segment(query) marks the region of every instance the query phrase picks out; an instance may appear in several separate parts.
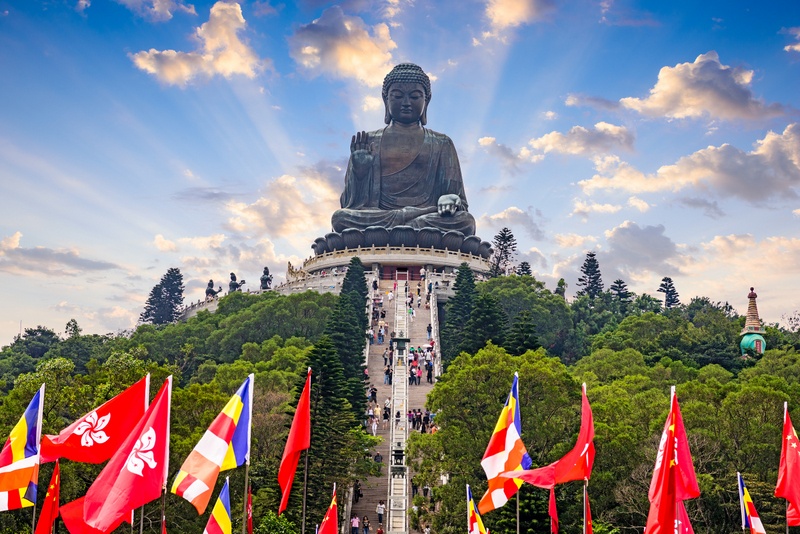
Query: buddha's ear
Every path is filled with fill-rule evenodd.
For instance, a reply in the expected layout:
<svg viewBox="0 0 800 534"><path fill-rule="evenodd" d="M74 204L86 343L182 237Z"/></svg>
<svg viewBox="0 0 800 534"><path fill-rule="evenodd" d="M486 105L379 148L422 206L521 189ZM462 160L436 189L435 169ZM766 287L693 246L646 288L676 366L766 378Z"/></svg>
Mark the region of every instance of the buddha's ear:
<svg viewBox="0 0 800 534"><path fill-rule="evenodd" d="M383 98L385 110L385 114L384 121L386 125L390 124L391 120L391 116L389 111L388 102L387 98L384 96Z"/></svg>
<svg viewBox="0 0 800 534"><path fill-rule="evenodd" d="M427 111L428 103L426 103L422 114L420 118L420 122L423 127L427 124Z"/></svg>

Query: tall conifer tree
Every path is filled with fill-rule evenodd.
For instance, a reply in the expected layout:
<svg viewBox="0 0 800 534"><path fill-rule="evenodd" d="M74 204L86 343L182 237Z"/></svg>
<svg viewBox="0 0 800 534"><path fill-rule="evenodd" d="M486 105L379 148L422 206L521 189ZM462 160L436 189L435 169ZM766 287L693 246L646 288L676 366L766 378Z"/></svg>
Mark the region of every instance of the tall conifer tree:
<svg viewBox="0 0 800 534"><path fill-rule="evenodd" d="M585 260L581 268L582 277L579 277L576 285L581 288L575 296L581 296L586 295L592 300L601 294L604 289L600 271L599 263L596 258L596 253L592 251L587 253Z"/></svg>
<svg viewBox="0 0 800 534"><path fill-rule="evenodd" d="M151 291L145 305L145 309L140 316L140 322L158 325L168 324L176 321L180 316L184 298L183 276L178 268L170 268Z"/></svg>

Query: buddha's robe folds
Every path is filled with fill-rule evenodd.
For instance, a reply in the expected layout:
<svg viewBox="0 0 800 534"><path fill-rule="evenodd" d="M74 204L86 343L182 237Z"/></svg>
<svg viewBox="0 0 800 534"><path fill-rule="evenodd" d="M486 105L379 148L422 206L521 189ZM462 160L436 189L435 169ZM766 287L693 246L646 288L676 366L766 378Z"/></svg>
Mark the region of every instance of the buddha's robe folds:
<svg viewBox="0 0 800 534"><path fill-rule="evenodd" d="M363 178L358 178L353 171L352 155L345 176L345 188L341 198L341 209L335 211L332 217L333 231L340 232L349 228L364 229L372 225L387 228L403 225L418 229L432 227L444 231L457 230L468 236L475 234L475 219L469 214L458 157L454 146L449 136L424 128L424 136L420 151L410 164L398 172L384 175L381 171L381 144L384 130L369 132L369 139L373 146L373 161L370 169ZM440 196L453 193L461 198L461 205L453 215L439 215L437 206Z"/></svg>

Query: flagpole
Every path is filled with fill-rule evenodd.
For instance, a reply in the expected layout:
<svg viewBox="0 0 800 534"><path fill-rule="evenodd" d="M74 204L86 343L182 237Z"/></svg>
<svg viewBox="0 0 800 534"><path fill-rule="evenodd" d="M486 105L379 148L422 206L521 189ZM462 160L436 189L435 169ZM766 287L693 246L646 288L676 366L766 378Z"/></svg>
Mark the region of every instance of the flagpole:
<svg viewBox="0 0 800 534"><path fill-rule="evenodd" d="M162 489L162 495L161 510L162 514L161 521L161 527L162 533L165 529L165 517L166 507L166 503L167 491L165 485Z"/></svg>
<svg viewBox="0 0 800 534"><path fill-rule="evenodd" d="M587 490L587 486L588 482L587 478L584 478L583 499L583 534L586 534L586 528L587 526L586 521L587 517L586 512Z"/></svg>
<svg viewBox="0 0 800 534"><path fill-rule="evenodd" d="M520 534L520 505L519 488L516 494L516 530L517 534Z"/></svg>
<svg viewBox="0 0 800 534"><path fill-rule="evenodd" d="M305 534L306 520L306 512L307 492L308 470L308 465L309 459L308 448L304 452L305 457L304 474L303 504L302 507L302 515L301 534Z"/></svg>
<svg viewBox="0 0 800 534"><path fill-rule="evenodd" d="M249 460L245 465L245 473L244 496L243 515L242 534L246 534L247 524L248 523L247 518L248 509L249 493Z"/></svg>

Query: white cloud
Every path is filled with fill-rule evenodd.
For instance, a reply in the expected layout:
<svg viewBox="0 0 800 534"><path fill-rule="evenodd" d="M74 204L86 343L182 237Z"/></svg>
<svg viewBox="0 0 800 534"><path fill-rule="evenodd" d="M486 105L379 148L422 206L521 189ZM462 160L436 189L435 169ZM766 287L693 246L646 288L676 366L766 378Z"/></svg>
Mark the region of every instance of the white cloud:
<svg viewBox="0 0 800 534"><path fill-rule="evenodd" d="M87 259L80 256L79 250L73 249L53 249L42 247L25 248L21 246L22 233L18 231L0 240L0 272L6 272L16 275L29 276L41 274L60 276L76 276L105 271L119 269L118 265L110 262Z"/></svg>
<svg viewBox="0 0 800 534"><path fill-rule="evenodd" d="M365 96L362 102L362 111L370 111L380 109L384 106L382 98L374 96Z"/></svg>
<svg viewBox="0 0 800 534"><path fill-rule="evenodd" d="M756 142L754 150L747 153L726 143L718 147L710 146L680 159L674 164L660 167L655 174L645 174L615 157L598 158L595 163L598 174L589 179L578 183L588 195L598 190L619 190L635 193L670 191L676 192L688 188L704 191L712 190L722 196L731 196L755 202L777 197L795 198L800 187L800 124L788 125L782 134L768 132L763 139Z"/></svg>
<svg viewBox="0 0 800 534"><path fill-rule="evenodd" d="M81 13L91 6L91 1L89 0L78 0L76 6L75 10Z"/></svg>
<svg viewBox="0 0 800 534"><path fill-rule="evenodd" d="M792 211L793 215L800 217L800 209L796 209Z"/></svg>
<svg viewBox="0 0 800 534"><path fill-rule="evenodd" d="M574 155L590 155L600 153L606 153L616 149L632 149L634 136L625 126L618 126L604 122L599 122L590 130L581 126L574 126L565 134L554 131L529 141L529 145L535 149L547 153L551 152Z"/></svg>
<svg viewBox="0 0 800 534"><path fill-rule="evenodd" d="M181 1L171 0L114 0L137 14L152 21L166 21L172 18L174 12L179 11L196 15L195 7L190 4L185 4ZM89 5L89 0L80 0L79 5L84 2Z"/></svg>
<svg viewBox="0 0 800 534"><path fill-rule="evenodd" d="M311 23L300 27L295 34L289 37L290 55L306 72L313 76L324 74L337 78L355 79L362 84L372 87L380 86L386 73L390 71L393 65L392 52L397 46L391 37L389 27L383 23L377 24L370 29L360 17L346 16L338 5L323 11L322 16Z"/></svg>
<svg viewBox="0 0 800 534"><path fill-rule="evenodd" d="M554 120L558 118L558 114L556 112L552 111L546 111L542 113L542 117L546 120Z"/></svg>
<svg viewBox="0 0 800 534"><path fill-rule="evenodd" d="M490 228L498 230L503 227L508 227L513 231L517 228L522 227L530 237L536 240L542 240L544 235L535 218L540 218L541 214L537 211L533 213L532 207L526 211L514 206L512 206L500 212L492 215L484 215L479 218L478 225L488 225Z"/></svg>
<svg viewBox="0 0 800 534"><path fill-rule="evenodd" d="M650 91L650 95L643 99L628 97L620 99L621 105L648 116L674 118L697 118L705 116L723 119L756 119L782 115L784 111L782 106L778 104L766 105L755 97L750 88L754 71L722 65L716 52L711 51L697 57L693 63L684 63L671 67L665 66L660 70L657 83Z"/></svg>
<svg viewBox="0 0 800 534"><path fill-rule="evenodd" d="M785 33L788 33L798 40L798 42L785 46L784 50L788 52L800 52L800 27L794 27L785 29Z"/></svg>
<svg viewBox="0 0 800 534"><path fill-rule="evenodd" d="M556 8L554 0L488 0L486 6L485 14L488 19L494 31L500 31L530 23L540 20Z"/></svg>
<svg viewBox="0 0 800 534"><path fill-rule="evenodd" d="M618 226L605 232L606 241L609 248L603 255L603 261L613 268L626 273L630 276L643 277L649 272L665 276L671 273L681 273L679 266L683 261L677 246L665 233L665 227L661 225L640 227L637 223L630 221L625 221Z"/></svg>
<svg viewBox="0 0 800 534"><path fill-rule="evenodd" d="M328 177L309 169L301 176L284 175L269 182L260 198L250 204L231 200L225 205L229 213L228 227L237 232L275 237L306 237L313 233L322 235L330 230L330 216L339 206L340 188L332 184Z"/></svg>
<svg viewBox="0 0 800 534"><path fill-rule="evenodd" d="M162 234L157 234L154 238L153 244L159 251L166 252L177 251L177 246L174 241L167 240Z"/></svg>
<svg viewBox="0 0 800 534"><path fill-rule="evenodd" d="M634 196L633 196L628 199L627 205L640 211L641 212L645 212L649 210L650 206L647 202Z"/></svg>
<svg viewBox="0 0 800 534"><path fill-rule="evenodd" d="M219 1L210 10L209 20L196 30L196 35L200 45L197 50L190 52L180 52L173 50L160 51L153 49L136 53L130 56L137 67L155 76L164 83L182 86L199 77L211 77L219 75L229 78L235 75L242 75L252 79L266 65L246 43L239 38L238 33L246 28L246 23L239 4Z"/></svg>
<svg viewBox="0 0 800 534"><path fill-rule="evenodd" d="M582 248L589 243L594 243L598 240L593 236L583 236L572 233L566 234L555 234L555 240L557 245L562 248L574 248L578 247Z"/></svg>
<svg viewBox="0 0 800 534"><path fill-rule="evenodd" d="M523 251L518 254L517 261L517 265L523 261L527 261L531 265L532 269L540 268L544 269L547 268L547 260L542 252L537 247L533 247L525 251Z"/></svg>
<svg viewBox="0 0 800 534"><path fill-rule="evenodd" d="M580 216L584 221L592 214L612 214L621 210L621 206L617 205L586 202L575 199L573 206L573 210L570 216Z"/></svg>
<svg viewBox="0 0 800 534"><path fill-rule="evenodd" d="M478 139L478 144L485 149L487 153L499 159L507 172L514 174L520 172L520 164L526 161L538 161L542 156L532 157L530 151L524 147L519 153L515 153L514 150L504 144L498 143L495 137L486 136Z"/></svg>

